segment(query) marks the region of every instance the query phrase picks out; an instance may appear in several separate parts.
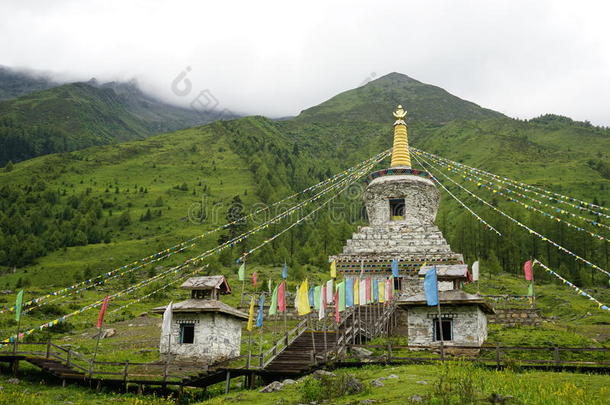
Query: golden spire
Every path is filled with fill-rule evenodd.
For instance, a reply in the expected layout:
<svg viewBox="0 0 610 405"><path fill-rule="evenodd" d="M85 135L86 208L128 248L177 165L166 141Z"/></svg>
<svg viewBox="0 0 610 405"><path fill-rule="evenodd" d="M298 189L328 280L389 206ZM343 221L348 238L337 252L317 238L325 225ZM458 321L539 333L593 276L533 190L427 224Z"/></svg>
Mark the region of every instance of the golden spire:
<svg viewBox="0 0 610 405"><path fill-rule="evenodd" d="M410 153L408 143L407 128L405 118L407 113L400 104L393 114L396 119L394 126L394 137L391 164L390 168L399 167L404 167L411 168Z"/></svg>

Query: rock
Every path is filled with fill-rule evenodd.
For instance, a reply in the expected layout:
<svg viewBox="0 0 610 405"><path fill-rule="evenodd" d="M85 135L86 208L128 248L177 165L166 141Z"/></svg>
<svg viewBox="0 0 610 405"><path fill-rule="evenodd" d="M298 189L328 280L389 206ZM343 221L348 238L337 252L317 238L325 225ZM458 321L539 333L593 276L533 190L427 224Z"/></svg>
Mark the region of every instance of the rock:
<svg viewBox="0 0 610 405"><path fill-rule="evenodd" d="M413 395L409 398L411 402L423 402L423 398L419 395L415 394L417 395Z"/></svg>
<svg viewBox="0 0 610 405"><path fill-rule="evenodd" d="M383 387L384 385L385 384L381 381L385 380L382 378L377 378L371 382L371 385L375 387Z"/></svg>
<svg viewBox="0 0 610 405"><path fill-rule="evenodd" d="M346 394L356 394L361 392L364 388L362 382L358 379L354 377L350 376L347 380L345 384L346 384Z"/></svg>
<svg viewBox="0 0 610 405"><path fill-rule="evenodd" d="M351 350L357 357L368 357L372 356L373 352L367 349L359 347L352 347Z"/></svg>
<svg viewBox="0 0 610 405"><path fill-rule="evenodd" d="M336 375L337 374L324 370L323 370L319 369L321 370L316 370L313 374L314 378L319 377L325 376L328 377L335 377Z"/></svg>
<svg viewBox="0 0 610 405"><path fill-rule="evenodd" d="M275 392L281 390L281 389L283 385L282 383L278 381L275 381L273 382L259 390L260 393L268 393Z"/></svg>
<svg viewBox="0 0 610 405"><path fill-rule="evenodd" d="M115 335L116 335L116 329L112 328L107 329L103 330L101 337L101 339L103 339L111 337Z"/></svg>
<svg viewBox="0 0 610 405"><path fill-rule="evenodd" d="M427 381L423 380L415 382L418 384L420 384L427 385L428 383Z"/></svg>
<svg viewBox="0 0 610 405"><path fill-rule="evenodd" d="M20 380L17 378L9 378L7 381L8 383L13 384L20 384Z"/></svg>
<svg viewBox="0 0 610 405"><path fill-rule="evenodd" d="M288 385L295 384L296 382L295 380L291 379L286 379L282 381L283 386L284 385Z"/></svg>
<svg viewBox="0 0 610 405"><path fill-rule="evenodd" d="M360 404L367 405L372 404L377 402L376 400L370 399L364 399L366 400L362 400L361 399Z"/></svg>
<svg viewBox="0 0 610 405"><path fill-rule="evenodd" d="M391 374L386 377L388 379L396 379L400 378L398 376L394 374Z"/></svg>

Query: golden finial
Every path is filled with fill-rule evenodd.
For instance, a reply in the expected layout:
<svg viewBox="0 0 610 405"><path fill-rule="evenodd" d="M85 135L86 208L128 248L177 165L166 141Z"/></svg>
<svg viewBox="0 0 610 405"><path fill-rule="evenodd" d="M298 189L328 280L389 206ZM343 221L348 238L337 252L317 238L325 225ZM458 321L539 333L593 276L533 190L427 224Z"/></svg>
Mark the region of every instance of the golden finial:
<svg viewBox="0 0 610 405"><path fill-rule="evenodd" d="M394 138L392 154L391 167L405 167L410 168L411 166L410 156L408 143L407 126L405 120L407 112L401 105L398 105L397 110L392 115L397 119L394 123Z"/></svg>

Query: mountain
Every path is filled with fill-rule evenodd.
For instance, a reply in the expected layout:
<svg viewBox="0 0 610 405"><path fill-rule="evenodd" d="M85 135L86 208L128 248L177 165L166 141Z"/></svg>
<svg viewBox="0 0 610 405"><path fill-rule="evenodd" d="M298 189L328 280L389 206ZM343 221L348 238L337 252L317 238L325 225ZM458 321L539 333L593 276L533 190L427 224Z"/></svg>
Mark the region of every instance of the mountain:
<svg viewBox="0 0 610 405"><path fill-rule="evenodd" d="M4 100L19 97L34 92L48 89L60 85L56 82L48 75L41 72L26 71L14 69L0 65L0 100Z"/></svg>
<svg viewBox="0 0 610 405"><path fill-rule="evenodd" d="M302 111L296 119L300 121L311 122L346 121L359 121L383 123L388 123L388 111L392 111L398 104L402 104L409 111L408 120L424 123L441 125L457 119L481 119L505 117L503 114L481 107L474 103L459 98L438 87L420 82L406 75L394 72L369 82L362 86L342 93L318 105Z"/></svg>
<svg viewBox="0 0 610 405"><path fill-rule="evenodd" d="M217 118L214 112L201 112L166 104L143 93L135 83L114 83L100 84L93 80L86 83L74 83L66 84L0 102L0 166L10 161L14 162L46 154L76 150L95 145L101 145L143 138L158 133L172 131L212 121Z"/></svg>

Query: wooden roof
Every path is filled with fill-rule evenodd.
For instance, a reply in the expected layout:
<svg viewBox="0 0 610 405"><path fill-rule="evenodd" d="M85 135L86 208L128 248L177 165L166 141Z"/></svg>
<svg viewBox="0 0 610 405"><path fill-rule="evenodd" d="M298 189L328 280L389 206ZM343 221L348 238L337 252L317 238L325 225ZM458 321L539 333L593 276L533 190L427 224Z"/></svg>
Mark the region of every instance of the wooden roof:
<svg viewBox="0 0 610 405"><path fill-rule="evenodd" d="M227 294L231 294L231 289L226 278L222 275L217 275L213 276L208 276L192 277L186 280L180 287L184 289L195 290L207 290L218 289L220 293Z"/></svg>
<svg viewBox="0 0 610 405"><path fill-rule="evenodd" d="M422 266L417 274L420 276L425 276L426 272L435 267L437 271L437 279L443 281L452 280L467 279L468 264L449 264L447 265L436 265Z"/></svg>
<svg viewBox="0 0 610 405"><path fill-rule="evenodd" d="M220 301L216 300L189 299L185 301L174 303L172 307L172 313L199 313L212 312L223 313L227 315L242 319L249 319L247 314ZM159 313L163 313L167 307L165 306L153 308L152 312Z"/></svg>
<svg viewBox="0 0 610 405"><path fill-rule="evenodd" d="M495 313L494 309L479 295L469 294L461 290L448 290L439 292L439 297L441 309L443 305L479 305L484 312L489 313ZM400 305L411 306L424 306L428 304L424 293L422 292L401 300L397 303Z"/></svg>

